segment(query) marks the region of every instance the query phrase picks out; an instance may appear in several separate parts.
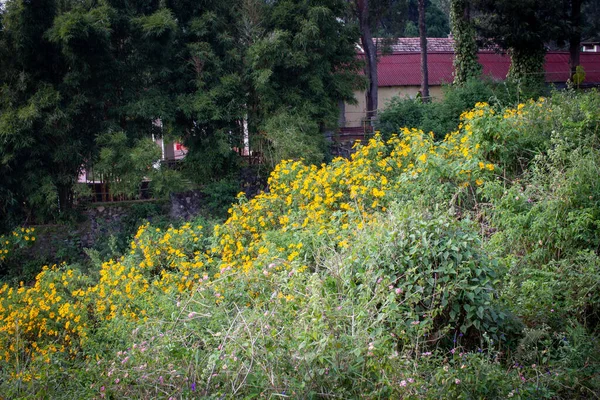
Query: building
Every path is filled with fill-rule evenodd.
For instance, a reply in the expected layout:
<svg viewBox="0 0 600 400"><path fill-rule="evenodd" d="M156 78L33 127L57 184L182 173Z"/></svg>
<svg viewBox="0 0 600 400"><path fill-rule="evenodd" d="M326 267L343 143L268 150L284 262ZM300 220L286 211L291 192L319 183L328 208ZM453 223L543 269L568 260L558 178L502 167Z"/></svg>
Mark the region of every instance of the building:
<svg viewBox="0 0 600 400"><path fill-rule="evenodd" d="M378 47L383 49L378 65L378 108L383 109L394 96L415 98L419 92L421 83L420 52L419 38L398 38L387 44L381 40ZM430 95L433 99L442 97L442 85L452 83L453 77L454 41L450 38L428 38L428 64ZM341 107L340 120L341 134L352 136L359 133L363 134L365 129L366 101L364 91L355 91L355 97L358 103L354 105L344 103ZM569 53L562 51L551 51L546 54L545 75L547 83L563 87L570 77ZM510 66L510 56L495 51L482 49L479 53L479 61L483 68L483 76L500 81L505 79ZM600 43L582 43L583 50L579 57L586 74L584 85L593 86L600 86L600 51ZM360 47L359 54L363 54Z"/></svg>
<svg viewBox="0 0 600 400"><path fill-rule="evenodd" d="M600 52L600 42L582 42L581 45L582 47L581 52Z"/></svg>

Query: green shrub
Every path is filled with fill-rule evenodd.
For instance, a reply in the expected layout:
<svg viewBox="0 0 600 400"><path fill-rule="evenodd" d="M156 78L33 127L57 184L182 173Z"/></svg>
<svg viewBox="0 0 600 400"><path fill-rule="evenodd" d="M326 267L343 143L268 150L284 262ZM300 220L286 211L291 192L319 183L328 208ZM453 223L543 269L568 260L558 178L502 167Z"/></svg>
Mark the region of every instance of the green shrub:
<svg viewBox="0 0 600 400"><path fill-rule="evenodd" d="M414 99L397 97L393 97L386 105L385 109L379 112L378 118L376 126L376 130L380 131L383 137L387 139L394 133L398 133L401 128L408 127L422 128L424 115L427 112L431 109L431 105L427 103L423 103L420 99Z"/></svg>
<svg viewBox="0 0 600 400"><path fill-rule="evenodd" d="M93 249L98 252L99 259L106 260L123 255L129 247L132 239L139 227L147 221L152 221L153 225L158 228L165 228L173 223L177 224L178 221L171 221L167 216L164 202L144 202L140 203L133 203L127 206L127 211L119 221L99 221L99 226L101 234L97 237Z"/></svg>
<svg viewBox="0 0 600 400"><path fill-rule="evenodd" d="M598 340L600 258L598 254L598 163L597 94L555 94L553 98L507 109L481 103L461 114L461 126L439 144L419 130L404 129L387 143L376 137L358 148L349 160L338 158L322 168L284 161L273 170L268 191L247 202L241 195L224 224L206 230L203 220L163 229L146 224L140 228L122 257L101 264L96 277L65 268L44 270L33 287L0 287L0 339L5 353L0 362L0 391L12 398L233 398L282 397L296 398L529 399L593 398L600 390L600 346ZM226 182L215 197L227 198ZM15 331L23 321L29 331Z"/></svg>
<svg viewBox="0 0 600 400"><path fill-rule="evenodd" d="M600 162L599 138L600 114L598 92L576 94L567 92L555 95L541 106L546 112L536 118L537 124L531 125L529 138L512 140L524 148L526 142L535 143L535 137L544 137L540 132L550 132L545 146L540 146L524 174L504 182L499 181L486 184L484 191L491 207L487 214L495 232L488 243L505 257L510 268L502 294L507 304L520 314L529 327L548 326L555 331L561 331L574 320L593 332L597 329L600 309L600 297L596 294L600 267L597 251L600 246ZM505 165L511 165L512 161L508 161L509 154L516 155L520 152L507 146L502 150L506 152ZM530 108L523 106L523 113Z"/></svg>
<svg viewBox="0 0 600 400"><path fill-rule="evenodd" d="M205 202L203 206L207 215L214 219L225 219L227 216L227 211L236 200L236 196L240 191L240 182L233 179L224 179L204 185L202 188L202 193L206 195Z"/></svg>
<svg viewBox="0 0 600 400"><path fill-rule="evenodd" d="M267 167L271 170L282 161L292 159L297 160L302 159L308 164L320 164L323 160L325 156L326 144L318 124L310 118L304 115L284 111L276 114L268 119L264 125L265 140L262 146L264 156Z"/></svg>
<svg viewBox="0 0 600 400"><path fill-rule="evenodd" d="M510 83L487 80L471 79L463 85L454 85L444 86L442 99L429 103L424 103L416 99L394 97L379 114L379 119L376 127L387 139L392 133L396 133L403 127L417 128L427 132L433 132L437 140L442 139L446 134L455 130L460 121L460 117L463 112L472 108L477 103L488 103L494 106L516 106L521 99L536 98L543 94L542 90L529 90L525 97L517 87Z"/></svg>

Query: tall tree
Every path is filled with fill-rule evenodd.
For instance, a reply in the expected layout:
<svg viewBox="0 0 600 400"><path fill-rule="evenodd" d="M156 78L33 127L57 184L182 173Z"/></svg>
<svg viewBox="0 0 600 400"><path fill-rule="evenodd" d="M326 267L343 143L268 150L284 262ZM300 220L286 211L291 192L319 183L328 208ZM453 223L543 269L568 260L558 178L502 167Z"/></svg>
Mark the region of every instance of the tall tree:
<svg viewBox="0 0 600 400"><path fill-rule="evenodd" d="M584 0L582 4L582 40L587 41L600 41L600 18L597 16L600 15L600 0Z"/></svg>
<svg viewBox="0 0 600 400"><path fill-rule="evenodd" d="M347 15L347 2L340 0L282 0L268 3L252 0L209 1L202 4L179 0L173 6L179 22L183 25L188 45L183 57L191 60L188 73L193 84L179 99L181 121L186 123L185 143L190 149L187 160L195 172L195 178L206 182L235 168L236 155L230 149L242 147L245 126L252 142L259 137L265 138L273 144L282 145L267 130L280 130L282 119L292 124L308 120L315 123L287 131L287 141L293 143L295 134L309 134L315 144L321 140L321 129L335 125L338 113L338 100L351 100L357 79L355 46L359 35L356 26L342 19Z"/></svg>
<svg viewBox="0 0 600 400"><path fill-rule="evenodd" d="M310 162L321 162L325 143L322 131L337 128L339 112L338 102L352 100L357 81L356 43L359 35L355 25L340 18L348 13L348 3L342 0L315 0L308 2L301 0L282 0L267 6L263 25L269 33L255 42L248 52L253 72L253 89L257 96L256 104L261 116L259 129L264 132L269 144L267 148L274 156L270 158L276 163L281 158L304 158Z"/></svg>
<svg viewBox="0 0 600 400"><path fill-rule="evenodd" d="M0 43L0 61L3 67L0 76L0 146L2 182L1 203L14 205L11 214L21 211L38 219L53 218L69 209L73 200L73 187L82 168L98 156L99 149L97 137L123 130L130 141L149 136L156 118L169 118L173 113L173 97L168 95L174 86L164 56L168 52L176 22L169 12L158 4L141 1L123 2L114 0L81 2L73 0L52 1L9 0L2 14L2 31Z"/></svg>
<svg viewBox="0 0 600 400"><path fill-rule="evenodd" d="M450 32L449 21L448 17L438 6L437 2L429 0L425 0L425 23L427 27L427 37L447 37ZM408 37L419 37L419 0L408 0L405 15L406 21L401 36Z"/></svg>
<svg viewBox="0 0 600 400"><path fill-rule="evenodd" d="M420 37L421 59L421 76L422 74L421 93L423 102L430 102L429 89L428 66L427 57L427 29L425 21L425 0L419 0L419 27Z"/></svg>
<svg viewBox="0 0 600 400"><path fill-rule="evenodd" d="M481 75L482 67L478 61L478 48L475 28L471 20L470 12L471 8L470 0L452 0L450 5L451 28L454 41L454 50L455 54L454 63L454 84L460 84L464 83L471 78L477 78Z"/></svg>
<svg viewBox="0 0 600 400"><path fill-rule="evenodd" d="M570 76L573 77L576 72L576 68L580 63L581 37L581 25L582 21L581 14L581 10L582 0L570 0L571 5L570 16L570 21L569 48L570 58L569 62L570 66Z"/></svg>
<svg viewBox="0 0 600 400"><path fill-rule="evenodd" d="M370 120L374 119L377 113L378 103L378 85L377 62L377 55L376 46L373 40L371 25L371 20L369 12L369 0L355 0L357 16L359 23L361 44L365 55L365 74L368 81L367 86L366 96L367 118Z"/></svg>
<svg viewBox="0 0 600 400"><path fill-rule="evenodd" d="M48 214L64 208L68 200L68 189L80 168L81 158L77 155L89 142L85 134L76 134L69 117L78 108L79 96L67 97L60 93L59 87L67 71L65 60L60 55L57 46L48 39L46 32L52 25L59 8L53 0L38 1L35 5L28 1L10 0L2 13L0 61L1 68L0 75L0 165L2 204L2 221L7 220L16 213L23 210L24 203L31 213Z"/></svg>
<svg viewBox="0 0 600 400"><path fill-rule="evenodd" d="M246 105L249 104L249 85L251 70L244 65L244 54L248 42L240 25L248 22L240 17L241 3L237 0L209 0L201 3L191 0L173 0L168 4L181 28L177 41L178 47L177 57L181 75L176 101L177 107L176 120L167 125L181 136L189 151L185 161L190 178L200 184L206 183L231 174L236 170L237 155L232 148L241 148L243 141L243 121L247 113Z"/></svg>
<svg viewBox="0 0 600 400"><path fill-rule="evenodd" d="M412 23L411 19L412 15L409 10L413 5L414 0L370 0L370 14L372 14L375 20L374 22L376 35L377 37L392 38L396 38L404 36L409 22Z"/></svg>
<svg viewBox="0 0 600 400"><path fill-rule="evenodd" d="M565 27L564 14L562 0L525 0L517 2L510 0L473 0L478 9L478 28L482 35L501 48L507 50L511 57L511 66L507 75L508 79L528 84L540 84L544 82L545 43L551 40L561 40Z"/></svg>

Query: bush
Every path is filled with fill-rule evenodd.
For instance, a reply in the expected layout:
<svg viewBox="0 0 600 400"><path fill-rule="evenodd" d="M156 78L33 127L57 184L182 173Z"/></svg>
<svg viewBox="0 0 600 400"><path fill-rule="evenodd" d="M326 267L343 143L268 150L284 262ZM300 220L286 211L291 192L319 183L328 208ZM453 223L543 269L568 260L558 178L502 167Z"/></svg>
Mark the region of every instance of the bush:
<svg viewBox="0 0 600 400"><path fill-rule="evenodd" d="M174 222L177 226L177 221L170 221L167 216L164 202L144 202L140 203L132 203L127 207L127 211L121 219L116 221L100 222L100 229L101 233L96 240L92 250L99 252L96 255L102 260L106 260L119 257L127 251L133 237L136 233L139 227L149 221L151 221L155 227L164 229Z"/></svg>
<svg viewBox="0 0 600 400"><path fill-rule="evenodd" d="M487 213L495 231L488 244L505 257L510 268L503 294L505 301L521 315L525 323L530 327L547 326L556 331L562 331L572 323L578 323L593 332L597 331L600 307L600 299L592 288L598 286L599 262L597 250L600 246L600 191L599 110L597 106L600 99L597 92L576 95L572 93L556 94L552 99L521 107L522 120L529 121L529 110L542 110L532 123L526 122L528 135L522 133L512 140L508 129L498 130L506 142L521 149L505 147L496 153L509 170L514 170L514 156L529 148L535 156L530 156L529 167L523 175L508 175L512 180L487 184L484 191L492 206ZM535 147L527 144L537 142L543 145Z"/></svg>
<svg viewBox="0 0 600 400"><path fill-rule="evenodd" d="M36 239L35 228L22 227L14 230L10 233L5 235L0 235L0 277L5 279L18 277L18 275L23 273L19 269L22 256L25 248L32 246Z"/></svg>
<svg viewBox="0 0 600 400"><path fill-rule="evenodd" d="M390 102L379 114L378 122L376 127L386 139L403 127L416 128L428 132L433 132L436 139L442 139L446 134L455 130L459 123L461 114L470 109L477 103L488 103L494 106L516 106L520 98L538 97L545 92L532 90L526 94L530 97L524 97L518 88L509 83L504 82L500 83L488 80L471 79L463 85L450 85L443 88L443 99L429 103L423 103L419 100L394 98Z"/></svg>
<svg viewBox="0 0 600 400"><path fill-rule="evenodd" d="M164 230L144 223L121 258L98 264L98 276L87 276L65 266L44 269L32 287L2 287L0 306L0 347L6 351L0 363L0 391L11 397L115 398L166 397L241 398L288 396L294 398L588 398L599 391L600 349L597 339L599 263L596 244L596 153L593 115L594 100L578 96L501 110L482 103L462 114L460 126L440 142L416 129L405 129L385 142L377 135L347 160L339 158L322 167L291 161L280 162L269 179L270 190L248 201L240 194L225 223L210 229L190 223ZM588 110L558 122L548 104L555 110ZM545 137L549 125L560 123L567 131ZM523 161L522 146L533 154Z"/></svg>
<svg viewBox="0 0 600 400"><path fill-rule="evenodd" d="M308 164L320 164L323 160L325 156L326 144L323 136L317 123L306 116L297 114L291 114L287 112L280 112L269 118L264 124L265 142L262 147L267 167L271 170L282 161L291 159L296 160L302 159Z"/></svg>
<svg viewBox="0 0 600 400"><path fill-rule="evenodd" d="M240 182L232 179L224 179L204 185L201 192L206 196L204 205L206 214L212 218L224 220L227 216L227 212L231 205L236 201L236 197L240 190Z"/></svg>

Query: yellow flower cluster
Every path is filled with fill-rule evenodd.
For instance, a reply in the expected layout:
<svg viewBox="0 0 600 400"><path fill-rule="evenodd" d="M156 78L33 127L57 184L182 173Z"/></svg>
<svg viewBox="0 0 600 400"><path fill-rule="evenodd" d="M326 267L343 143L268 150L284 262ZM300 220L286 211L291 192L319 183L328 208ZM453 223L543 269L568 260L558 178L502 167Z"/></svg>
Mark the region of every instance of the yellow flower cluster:
<svg viewBox="0 0 600 400"><path fill-rule="evenodd" d="M82 300L86 297L87 279L78 271L55 266L49 267L45 266L36 278L35 283L32 287L25 287L22 282L16 290L5 284L0 288L0 339L1 359L15 366L26 365L35 361L49 363L51 354L59 352L74 356L88 336L89 321L87 311ZM12 371L15 375L23 372L17 368ZM22 377L32 377L26 374Z"/></svg>
<svg viewBox="0 0 600 400"><path fill-rule="evenodd" d="M5 285L0 288L0 347L3 361L12 365L32 365L49 362L52 355L58 353L74 357L85 345L91 329L96 327L104 321L120 318L134 321L144 317L153 305L153 290L157 289L169 294L190 290L193 285L208 280L205 263L210 262L199 250L202 238L201 227L192 227L189 223L179 228L170 228L164 232L153 230L147 225L140 227L131 246L131 254L118 260L111 260L102 264L97 282L92 285L87 277L77 270L61 266L44 267L37 276L33 286L27 288L23 283L16 289Z"/></svg>
<svg viewBox="0 0 600 400"><path fill-rule="evenodd" d="M456 138L452 139L451 136L459 137L464 142L464 146L457 146L456 150L462 152L464 156L468 157L469 148L475 143L476 150L483 147L481 156L498 163L505 164L510 161L505 158L506 154L514 154L518 149L510 149L506 146L516 146L531 137L531 128L535 126L541 118L549 119L551 110L545 97L536 101L532 100L519 104L514 108L505 108L498 113L487 103L477 103L474 109L464 112L461 116L461 123L458 131L450 134L447 140L457 140ZM493 167L486 165L480 170L487 169L493 171Z"/></svg>
<svg viewBox="0 0 600 400"><path fill-rule="evenodd" d="M0 263L5 260L9 257L11 252L16 248L33 243L36 239L35 235L34 237L35 228L31 227L32 228L21 228L16 230L9 234L5 235L0 235Z"/></svg>
<svg viewBox="0 0 600 400"><path fill-rule="evenodd" d="M431 169L439 170L441 165L455 165L456 172L450 179L454 178L457 185L482 184L485 172L495 170L493 165L485 162L483 170L477 169L478 144L473 145L472 132L466 123L457 131L452 133L442 143L434 143L433 134L426 134L419 130L405 128L386 142L378 134L365 145L358 144L351 159L336 158L330 164L319 167L305 165L300 161L284 161L277 166L269 178L269 192L261 194L247 203L240 199L240 204L231 208L229 219L214 231L218 243L212 249L213 255L221 260L224 266L232 270L247 271L275 260L295 261L302 262L303 253L294 248L277 246L281 235L293 238L294 232L299 230L315 232L316 236L325 235L340 247L348 247L350 226L359 228L373 219L376 212L384 211L399 192L410 190L411 182L418 182L419 176L425 176ZM464 116L465 120L483 115L486 105L480 104L475 110ZM271 231L279 232L279 238L272 238ZM448 180L447 176L438 178Z"/></svg>
<svg viewBox="0 0 600 400"><path fill-rule="evenodd" d="M178 228L169 228L163 232L156 228L152 229L148 224L139 228L131 247L131 255L135 257L137 265L142 272L151 279L154 286L166 293L182 292L188 290L203 277L207 270L207 265L213 262L201 249L204 239L202 234L203 226L192 226L189 222Z"/></svg>
<svg viewBox="0 0 600 400"><path fill-rule="evenodd" d="M349 247L355 237L398 197L412 191L424 178L434 185L443 183L458 186L479 185L490 175L496 167L480 157L479 143L475 143L472 126L474 121L494 112L488 105L482 103L463 115L461 126L439 143L434 142L433 135L414 129L404 129L385 142L378 134L365 145L357 144L351 159L336 158L329 164L320 167L305 165L300 161L284 161L276 167L269 179L270 192L258 195L249 202L239 195L239 204L232 206L228 220L222 226L216 226L212 238L202 236L203 227L186 224L180 227L161 230L147 224L140 227L131 244L129 255L102 263L96 283L77 271L64 266L45 268L37 277L33 286L14 288L4 285L0 290L0 347L3 361L14 366L16 360L28 361L17 365L33 365L37 362L49 362L51 355L57 353L72 357L83 351L93 329L118 318L134 321L144 318L160 305L155 298L158 293L175 298L180 293L196 289L210 289L216 303L223 301L222 289L228 275L260 270L266 278L276 271L288 271L290 277L307 269L315 255L311 248L320 244L340 248ZM32 241L32 231L23 230L21 237L27 236ZM287 301L293 301L293 294L281 295ZM16 374L23 372L13 368Z"/></svg>

